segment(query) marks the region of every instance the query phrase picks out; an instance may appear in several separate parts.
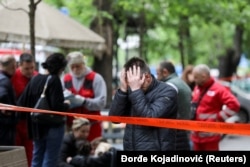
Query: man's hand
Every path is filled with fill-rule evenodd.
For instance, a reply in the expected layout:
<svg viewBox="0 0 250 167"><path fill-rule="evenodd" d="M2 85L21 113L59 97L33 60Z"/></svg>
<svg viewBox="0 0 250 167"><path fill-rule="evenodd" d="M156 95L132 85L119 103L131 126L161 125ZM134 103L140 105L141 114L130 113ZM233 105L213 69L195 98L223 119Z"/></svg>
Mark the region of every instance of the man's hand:
<svg viewBox="0 0 250 167"><path fill-rule="evenodd" d="M63 91L64 97L68 97L73 95L71 91L67 89L66 89Z"/></svg>
<svg viewBox="0 0 250 167"><path fill-rule="evenodd" d="M71 162L72 158L73 157L67 157L66 162L69 163Z"/></svg>
<svg viewBox="0 0 250 167"><path fill-rule="evenodd" d="M11 111L4 110L0 110L3 115L11 116Z"/></svg>
<svg viewBox="0 0 250 167"><path fill-rule="evenodd" d="M79 95L75 95L75 98L83 104L85 101L86 100L85 97Z"/></svg>
<svg viewBox="0 0 250 167"><path fill-rule="evenodd" d="M126 77L127 79L127 75L125 69L123 68L120 75L120 88L122 92L127 92L128 87Z"/></svg>
<svg viewBox="0 0 250 167"><path fill-rule="evenodd" d="M70 105L71 104L70 100L64 100L64 103Z"/></svg>
<svg viewBox="0 0 250 167"><path fill-rule="evenodd" d="M127 78L128 84L132 91L136 90L141 88L144 82L145 78L145 74L142 75L142 79L141 77L141 74L140 67L133 66L133 70L132 68L129 68L128 72L127 70Z"/></svg>

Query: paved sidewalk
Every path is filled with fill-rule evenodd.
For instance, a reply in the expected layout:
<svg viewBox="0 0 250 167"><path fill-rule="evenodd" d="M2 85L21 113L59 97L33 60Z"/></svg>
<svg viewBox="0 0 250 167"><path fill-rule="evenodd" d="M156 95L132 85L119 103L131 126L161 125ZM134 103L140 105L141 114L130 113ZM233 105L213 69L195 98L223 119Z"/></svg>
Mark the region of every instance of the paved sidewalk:
<svg viewBox="0 0 250 167"><path fill-rule="evenodd" d="M229 150L233 151L237 150L238 151L250 151L250 143L249 145L250 140L250 136L242 136L238 135L240 136L234 135L226 135L220 143L220 150L222 151L226 150L230 151Z"/></svg>

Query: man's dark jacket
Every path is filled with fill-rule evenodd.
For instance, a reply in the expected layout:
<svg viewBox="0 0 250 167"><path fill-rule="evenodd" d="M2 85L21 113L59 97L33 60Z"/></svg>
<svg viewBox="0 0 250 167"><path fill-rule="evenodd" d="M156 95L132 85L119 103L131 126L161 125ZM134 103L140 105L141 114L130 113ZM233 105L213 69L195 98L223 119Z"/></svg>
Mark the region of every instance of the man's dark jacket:
<svg viewBox="0 0 250 167"><path fill-rule="evenodd" d="M175 119L177 115L177 91L171 86L160 81L157 81L152 75L152 82L146 92L144 92L141 89L133 91L129 90L129 91L125 93L118 89L116 93L110 109L109 115L116 116L129 116L133 117L154 118L162 118ZM158 151L175 150L176 130L172 129L137 125L127 124L125 130L123 142L124 146L124 150L129 151Z"/></svg>
<svg viewBox="0 0 250 167"><path fill-rule="evenodd" d="M177 90L178 88L178 93L177 97L178 101L178 110L177 119L188 120L190 120L191 116L191 110L190 112L191 106L191 99L192 93L190 88L181 78L180 79L176 73L173 73L166 78L163 81L167 83L171 83L176 86ZM190 151L190 144L189 131L185 130L177 130L176 137L176 150L179 151Z"/></svg>
<svg viewBox="0 0 250 167"><path fill-rule="evenodd" d="M5 111L9 113L7 114L2 114L4 113L0 112L0 145L14 145L15 141L15 132L17 120L16 112L12 111ZM6 73L2 71L0 71L0 103L12 105L16 105L14 89L13 88L10 79L11 76L10 76Z"/></svg>

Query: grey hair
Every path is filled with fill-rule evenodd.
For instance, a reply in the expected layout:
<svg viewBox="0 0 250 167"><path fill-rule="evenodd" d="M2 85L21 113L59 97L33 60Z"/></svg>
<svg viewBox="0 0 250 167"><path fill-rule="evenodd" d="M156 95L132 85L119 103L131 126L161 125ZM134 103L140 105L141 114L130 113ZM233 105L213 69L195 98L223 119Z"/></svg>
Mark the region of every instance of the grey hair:
<svg viewBox="0 0 250 167"><path fill-rule="evenodd" d="M9 64L16 61L14 56L10 55L4 55L6 56L2 56L0 59L0 65L4 68L8 66L9 66Z"/></svg>
<svg viewBox="0 0 250 167"><path fill-rule="evenodd" d="M193 70L194 71L202 74L206 74L206 75L210 76L210 68L205 64L200 64L196 66L195 66Z"/></svg>

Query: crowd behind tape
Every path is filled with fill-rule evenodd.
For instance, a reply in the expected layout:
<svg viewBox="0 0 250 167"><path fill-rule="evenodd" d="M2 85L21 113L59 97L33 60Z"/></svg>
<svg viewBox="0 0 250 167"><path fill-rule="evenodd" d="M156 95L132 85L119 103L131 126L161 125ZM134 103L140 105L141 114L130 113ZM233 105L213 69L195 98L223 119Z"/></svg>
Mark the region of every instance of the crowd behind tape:
<svg viewBox="0 0 250 167"><path fill-rule="evenodd" d="M155 118L150 118L132 117L110 116L91 115L87 114L83 114L64 112L52 111L36 109L32 108L22 107L0 103L0 110L6 110L24 112L35 112L55 114L67 116L83 117L88 119L92 119L100 121L106 121L118 123L134 124L137 125L150 126L166 128L171 128L183 130L198 131L200 131L216 133L236 135L245 135L250 136L250 124L234 123L212 122L198 121L186 120Z"/></svg>

